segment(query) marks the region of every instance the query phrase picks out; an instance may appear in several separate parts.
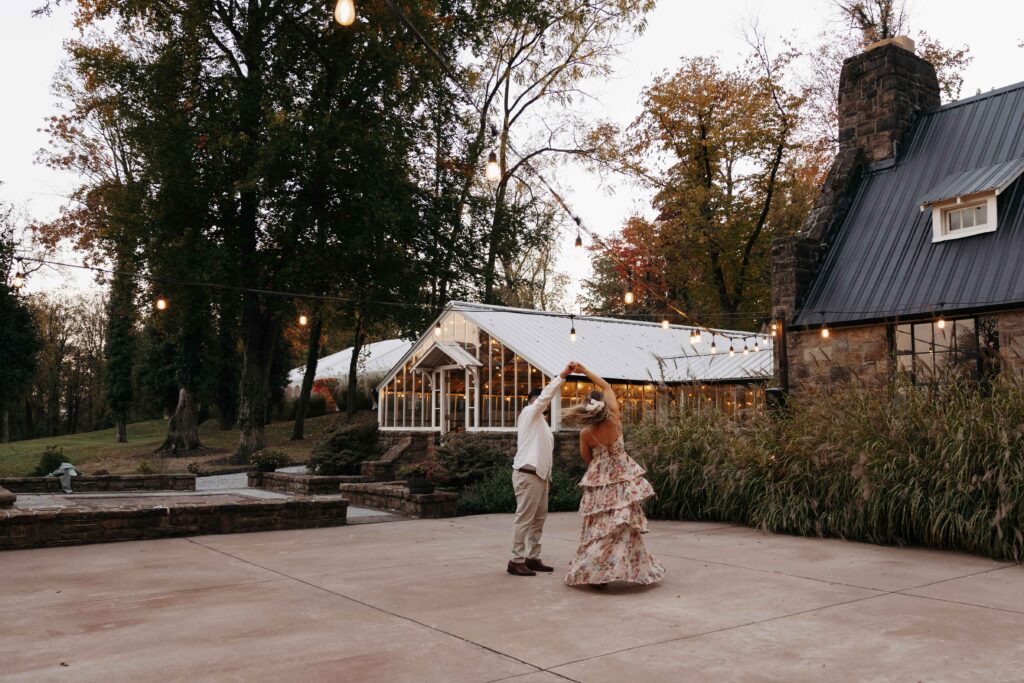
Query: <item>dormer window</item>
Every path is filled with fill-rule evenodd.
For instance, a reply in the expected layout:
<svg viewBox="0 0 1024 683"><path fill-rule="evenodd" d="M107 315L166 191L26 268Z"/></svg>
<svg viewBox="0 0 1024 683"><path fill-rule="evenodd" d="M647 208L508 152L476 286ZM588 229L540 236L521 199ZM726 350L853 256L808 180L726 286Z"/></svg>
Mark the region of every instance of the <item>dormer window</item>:
<svg viewBox="0 0 1024 683"><path fill-rule="evenodd" d="M968 201L940 204L933 206L933 242L959 238L995 231L997 227L997 198L994 193L989 196Z"/></svg>
<svg viewBox="0 0 1024 683"><path fill-rule="evenodd" d="M932 189L920 203L921 211L932 208L932 220L933 242L962 238L995 231L998 226L998 196L1019 178L1024 172L1024 158L1016 158L991 166L974 169L949 175Z"/></svg>

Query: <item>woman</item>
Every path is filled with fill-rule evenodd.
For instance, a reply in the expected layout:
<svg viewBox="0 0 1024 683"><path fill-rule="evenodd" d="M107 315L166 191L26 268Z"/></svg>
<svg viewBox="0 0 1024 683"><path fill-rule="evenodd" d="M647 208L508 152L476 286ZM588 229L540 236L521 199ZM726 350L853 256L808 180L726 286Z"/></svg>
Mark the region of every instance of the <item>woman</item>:
<svg viewBox="0 0 1024 683"><path fill-rule="evenodd" d="M653 488L643 476L646 472L624 450L620 409L611 386L605 380L576 363L574 371L584 373L600 390L591 392L586 402L563 411L563 419L569 424L583 427L580 436L580 453L588 468L580 484L583 490L580 512L584 519L579 547L571 563L565 582L571 586L588 584L599 588L614 580L647 585L664 577L665 570L647 551L640 534L647 533L647 521L641 507L644 500L654 495Z"/></svg>

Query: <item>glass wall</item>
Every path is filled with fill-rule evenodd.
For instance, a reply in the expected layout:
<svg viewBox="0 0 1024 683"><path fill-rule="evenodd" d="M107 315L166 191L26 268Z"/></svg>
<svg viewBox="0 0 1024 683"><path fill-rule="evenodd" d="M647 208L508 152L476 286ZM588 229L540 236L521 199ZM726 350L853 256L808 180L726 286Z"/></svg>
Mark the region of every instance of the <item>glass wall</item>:
<svg viewBox="0 0 1024 683"><path fill-rule="evenodd" d="M764 409L764 387L759 385L713 384L699 384L664 386L648 383L644 384L612 384L625 422L636 423L646 420L670 416L675 409L682 405L698 410L719 410L730 416L742 418ZM577 382L569 381L562 386L562 406L566 407L586 400L590 392L596 388L588 381Z"/></svg>
<svg viewBox="0 0 1024 683"><path fill-rule="evenodd" d="M545 386L549 380L540 371L497 340L481 331L478 360L483 364L480 370L481 389L480 404L480 428L491 429L515 429L518 412L526 406L529 393L532 389Z"/></svg>
<svg viewBox="0 0 1024 683"><path fill-rule="evenodd" d="M893 327L893 351L898 369L908 375L916 385L931 385L950 381L956 378L987 379L996 372L996 360L998 349L998 339L995 325L991 318L967 318L943 321L941 327L938 320L915 323L898 324Z"/></svg>

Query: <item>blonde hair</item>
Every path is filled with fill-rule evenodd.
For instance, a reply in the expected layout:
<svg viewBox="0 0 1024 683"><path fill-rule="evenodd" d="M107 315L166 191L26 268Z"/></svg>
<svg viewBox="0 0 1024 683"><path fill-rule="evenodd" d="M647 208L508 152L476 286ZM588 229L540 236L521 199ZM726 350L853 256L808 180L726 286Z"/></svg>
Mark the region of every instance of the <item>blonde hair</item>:
<svg viewBox="0 0 1024 683"><path fill-rule="evenodd" d="M591 391L586 400L561 411L561 419L570 426L587 427L600 423L608 419L610 415L610 410L604 402L604 394L600 391Z"/></svg>

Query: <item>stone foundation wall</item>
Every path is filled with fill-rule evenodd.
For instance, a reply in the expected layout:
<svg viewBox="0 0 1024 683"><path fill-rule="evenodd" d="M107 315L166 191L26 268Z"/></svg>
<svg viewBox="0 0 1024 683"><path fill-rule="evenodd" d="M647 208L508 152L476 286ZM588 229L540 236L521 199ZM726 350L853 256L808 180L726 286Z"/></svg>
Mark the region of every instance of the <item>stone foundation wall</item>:
<svg viewBox="0 0 1024 683"><path fill-rule="evenodd" d="M71 488L75 493L141 491L194 491L196 487L196 474L161 474L143 475L128 475L74 476L71 480ZM0 486L14 493L63 493L58 477L11 477L0 479Z"/></svg>
<svg viewBox="0 0 1024 683"><path fill-rule="evenodd" d="M340 491L352 505L394 511L408 516L420 518L439 518L456 516L458 493L440 492L428 494L410 494L407 488L400 482L381 483L345 484L340 485Z"/></svg>
<svg viewBox="0 0 1024 683"><path fill-rule="evenodd" d="M348 501L339 496L330 499L253 501L219 504L201 504L112 508L106 509L65 508L58 511L37 511L6 508L0 511L0 550L160 538L190 535L235 533L339 526L346 524Z"/></svg>
<svg viewBox="0 0 1024 683"><path fill-rule="evenodd" d="M366 477L341 475L335 476L325 476L295 473L249 471L248 476L248 487L253 488L258 488L296 495L310 496L317 495L332 495L337 494L339 484L367 481Z"/></svg>
<svg viewBox="0 0 1024 683"><path fill-rule="evenodd" d="M406 437L412 436L412 444L402 455L397 464L402 465L418 462L433 454L435 448L434 441L435 435L415 432L381 432L381 439L384 446L389 448ZM564 430L555 433L554 463L556 468L571 472L582 471L583 466L579 453L579 432L574 430ZM514 457L516 450L516 432L462 432L446 435L444 443L463 438L480 438L491 442L506 453L510 459ZM379 477L374 477L374 481L380 481ZM364 468L363 474L369 474Z"/></svg>
<svg viewBox="0 0 1024 683"><path fill-rule="evenodd" d="M892 367L887 324L831 329L829 338L823 338L819 330L789 331L786 336L790 393L797 399L816 395L842 383L855 379L866 384L888 381L892 376Z"/></svg>

